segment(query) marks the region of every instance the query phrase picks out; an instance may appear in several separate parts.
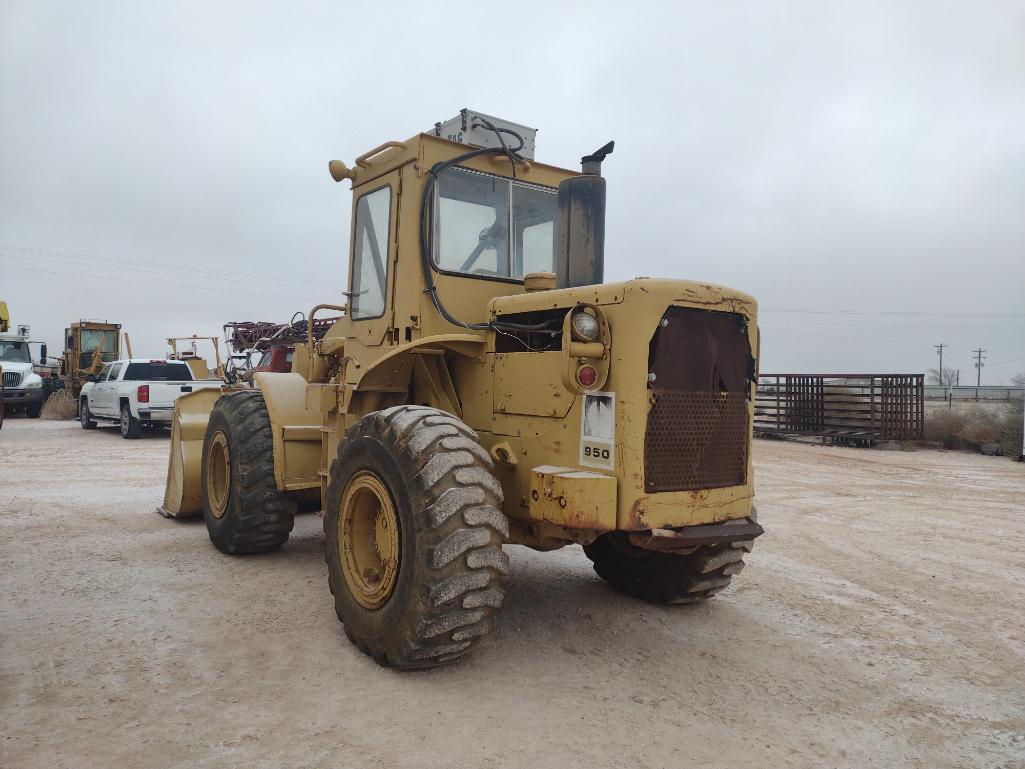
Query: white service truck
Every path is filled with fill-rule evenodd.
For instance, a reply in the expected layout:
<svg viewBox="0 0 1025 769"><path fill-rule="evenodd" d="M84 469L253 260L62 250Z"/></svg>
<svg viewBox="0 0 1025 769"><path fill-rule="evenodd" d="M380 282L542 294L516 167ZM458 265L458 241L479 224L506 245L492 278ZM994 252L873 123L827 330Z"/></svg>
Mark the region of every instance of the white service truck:
<svg viewBox="0 0 1025 769"><path fill-rule="evenodd" d="M0 333L0 366L3 386L0 390L0 397L8 414L16 409L21 409L31 418L38 418L45 398L43 378L34 369L28 336L20 328L18 334Z"/></svg>
<svg viewBox="0 0 1025 769"><path fill-rule="evenodd" d="M79 419L83 429L94 429L99 421L118 422L122 438L131 439L138 438L144 426L171 425L175 398L202 389L220 388L223 383L218 379L195 379L191 367L184 361L166 359L132 359L116 360L105 365L98 375L83 386L79 399Z"/></svg>

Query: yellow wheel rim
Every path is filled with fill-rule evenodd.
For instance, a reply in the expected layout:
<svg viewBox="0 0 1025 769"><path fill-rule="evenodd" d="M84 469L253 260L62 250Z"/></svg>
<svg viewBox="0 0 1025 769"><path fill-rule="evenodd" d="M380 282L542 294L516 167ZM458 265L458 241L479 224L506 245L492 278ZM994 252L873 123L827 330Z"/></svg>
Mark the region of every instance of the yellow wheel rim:
<svg viewBox="0 0 1025 769"><path fill-rule="evenodd" d="M340 560L344 576L354 598L363 606L369 609L379 608L388 600L395 586L399 564L399 530L397 513L391 495L382 481L373 472L361 471L352 477L345 489L340 504L340 524L338 530Z"/></svg>
<svg viewBox="0 0 1025 769"><path fill-rule="evenodd" d="M209 446L206 459L207 475L207 496L211 507L211 511L215 518L221 518L227 510L231 480L231 469L230 456L227 437L221 430L214 434Z"/></svg>

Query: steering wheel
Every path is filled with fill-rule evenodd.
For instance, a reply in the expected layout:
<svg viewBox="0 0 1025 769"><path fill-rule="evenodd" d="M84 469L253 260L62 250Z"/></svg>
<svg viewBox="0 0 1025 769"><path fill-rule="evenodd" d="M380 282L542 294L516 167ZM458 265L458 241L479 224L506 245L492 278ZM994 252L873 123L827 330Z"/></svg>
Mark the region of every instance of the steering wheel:
<svg viewBox="0 0 1025 769"><path fill-rule="evenodd" d="M478 243L460 268L460 272L476 272L480 271L471 269L485 250L493 248L497 250L498 245L505 241L507 237L507 230L506 223L497 218L492 225L481 230ZM500 275L496 271L494 275Z"/></svg>

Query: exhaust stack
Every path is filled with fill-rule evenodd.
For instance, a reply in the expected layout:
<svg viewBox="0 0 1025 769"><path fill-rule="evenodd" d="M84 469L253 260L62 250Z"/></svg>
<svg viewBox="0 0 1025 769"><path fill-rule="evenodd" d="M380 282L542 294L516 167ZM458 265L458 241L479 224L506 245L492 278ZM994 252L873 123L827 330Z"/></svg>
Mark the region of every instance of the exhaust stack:
<svg viewBox="0 0 1025 769"><path fill-rule="evenodd" d="M556 288L562 288L602 284L604 272L604 250L606 183L601 174L601 162L613 151L614 142L610 142L594 153L582 158L582 175L563 181L558 188L558 209L555 239L555 256Z"/></svg>

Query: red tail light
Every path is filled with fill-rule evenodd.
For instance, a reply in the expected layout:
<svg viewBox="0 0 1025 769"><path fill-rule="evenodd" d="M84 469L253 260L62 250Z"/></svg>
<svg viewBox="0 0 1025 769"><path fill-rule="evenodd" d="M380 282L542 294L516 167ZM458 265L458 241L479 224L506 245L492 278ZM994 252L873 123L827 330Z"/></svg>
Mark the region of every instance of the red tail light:
<svg viewBox="0 0 1025 769"><path fill-rule="evenodd" d="M592 387L597 379L597 372L592 366L584 365L579 368L577 372L577 380L579 384L586 388Z"/></svg>
<svg viewBox="0 0 1025 769"><path fill-rule="evenodd" d="M137 389L137 399L139 403L149 403L149 385L140 385Z"/></svg>

